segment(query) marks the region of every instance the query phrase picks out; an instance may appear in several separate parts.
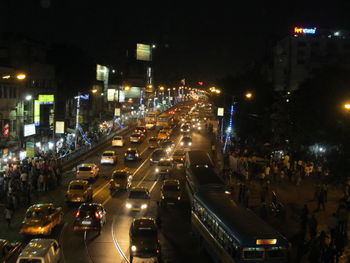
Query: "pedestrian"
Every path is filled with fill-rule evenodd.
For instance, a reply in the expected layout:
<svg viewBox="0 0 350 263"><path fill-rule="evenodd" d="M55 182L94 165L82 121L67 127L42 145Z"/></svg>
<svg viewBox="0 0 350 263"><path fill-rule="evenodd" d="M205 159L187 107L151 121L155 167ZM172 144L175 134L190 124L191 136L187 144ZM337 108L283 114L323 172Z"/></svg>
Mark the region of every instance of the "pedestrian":
<svg viewBox="0 0 350 263"><path fill-rule="evenodd" d="M332 215L329 219L328 226L330 233L331 237L331 241L335 241L335 238L337 231L338 233L339 221L337 217L336 213L332 213Z"/></svg>
<svg viewBox="0 0 350 263"><path fill-rule="evenodd" d="M346 207L342 204L343 205L340 205L337 212L339 221L339 232L343 234L345 234L347 231L348 215L348 211Z"/></svg>
<svg viewBox="0 0 350 263"><path fill-rule="evenodd" d="M4 213L5 219L7 223L9 230L11 227L11 223L13 211L9 206L6 206L4 210Z"/></svg>
<svg viewBox="0 0 350 263"><path fill-rule="evenodd" d="M315 213L312 213L312 215L309 220L309 231L310 239L314 239L317 235L318 222L315 216Z"/></svg>

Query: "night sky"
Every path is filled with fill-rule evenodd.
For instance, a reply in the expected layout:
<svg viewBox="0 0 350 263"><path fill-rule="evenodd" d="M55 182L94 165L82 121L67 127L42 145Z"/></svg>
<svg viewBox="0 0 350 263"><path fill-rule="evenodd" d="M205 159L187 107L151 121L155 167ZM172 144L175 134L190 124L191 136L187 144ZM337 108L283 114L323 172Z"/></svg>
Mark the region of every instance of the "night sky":
<svg viewBox="0 0 350 263"><path fill-rule="evenodd" d="M277 40L288 34L288 30L294 25L349 29L350 23L348 16L350 9L350 1L341 0L330 2L326 5L318 1L230 1L233 5L223 4L219 1L207 3L199 2L164 1L159 5L136 1L128 5L123 1L42 0L20 1L16 0L1 0L2 24L1 31L6 31L20 33L54 43L66 43L76 45L86 50L98 60L113 64L114 55L116 51L134 43L154 43L159 46L158 61L169 69L169 77L181 75L210 80L242 71L254 62L257 62L271 53L271 48ZM153 58L157 60L157 52Z"/></svg>

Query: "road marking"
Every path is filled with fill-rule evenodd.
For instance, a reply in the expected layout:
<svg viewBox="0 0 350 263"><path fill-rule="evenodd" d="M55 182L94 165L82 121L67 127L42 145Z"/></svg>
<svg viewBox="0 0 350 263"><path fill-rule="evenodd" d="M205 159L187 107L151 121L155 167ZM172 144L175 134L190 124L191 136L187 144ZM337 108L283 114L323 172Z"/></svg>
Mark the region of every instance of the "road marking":
<svg viewBox="0 0 350 263"><path fill-rule="evenodd" d="M124 258L127 263L131 263L130 262L125 254L122 250L115 236L114 230L115 216L113 216L112 226L111 229L112 233L112 237L114 244L118 251L120 255ZM121 209L119 209L118 214L120 210Z"/></svg>

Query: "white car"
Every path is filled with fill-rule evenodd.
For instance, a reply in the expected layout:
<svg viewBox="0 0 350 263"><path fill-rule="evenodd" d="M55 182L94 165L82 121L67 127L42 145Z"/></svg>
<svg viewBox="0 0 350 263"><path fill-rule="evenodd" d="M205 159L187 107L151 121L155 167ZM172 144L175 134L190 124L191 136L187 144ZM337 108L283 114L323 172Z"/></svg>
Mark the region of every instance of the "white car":
<svg viewBox="0 0 350 263"><path fill-rule="evenodd" d="M112 146L115 147L123 147L125 142L123 137L121 136L115 136L112 140Z"/></svg>
<svg viewBox="0 0 350 263"><path fill-rule="evenodd" d="M107 150L109 151L104 151L101 158L101 164L116 164L117 162L117 156L115 152L116 151Z"/></svg>
<svg viewBox="0 0 350 263"><path fill-rule="evenodd" d="M76 173L76 179L85 180L93 180L97 178L99 174L99 168L96 164L92 163L85 163L78 166Z"/></svg>
<svg viewBox="0 0 350 263"><path fill-rule="evenodd" d="M141 143L143 139L143 135L140 133L134 133L130 135L130 142L135 143Z"/></svg>

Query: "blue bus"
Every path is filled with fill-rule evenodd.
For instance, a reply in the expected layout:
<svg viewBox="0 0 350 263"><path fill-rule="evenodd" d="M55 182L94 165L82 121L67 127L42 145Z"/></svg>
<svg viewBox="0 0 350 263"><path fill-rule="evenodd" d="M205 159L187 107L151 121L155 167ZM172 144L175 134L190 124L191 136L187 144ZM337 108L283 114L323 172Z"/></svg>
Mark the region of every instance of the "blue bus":
<svg viewBox="0 0 350 263"><path fill-rule="evenodd" d="M288 262L289 256L289 243L284 237L256 215L250 210L240 206L235 203L230 196L216 189L206 188L202 188L194 194L191 215L191 222L194 233L198 236L201 246L207 249L209 253L216 262L232 263L237 262L241 263L245 262L284 263Z"/></svg>

